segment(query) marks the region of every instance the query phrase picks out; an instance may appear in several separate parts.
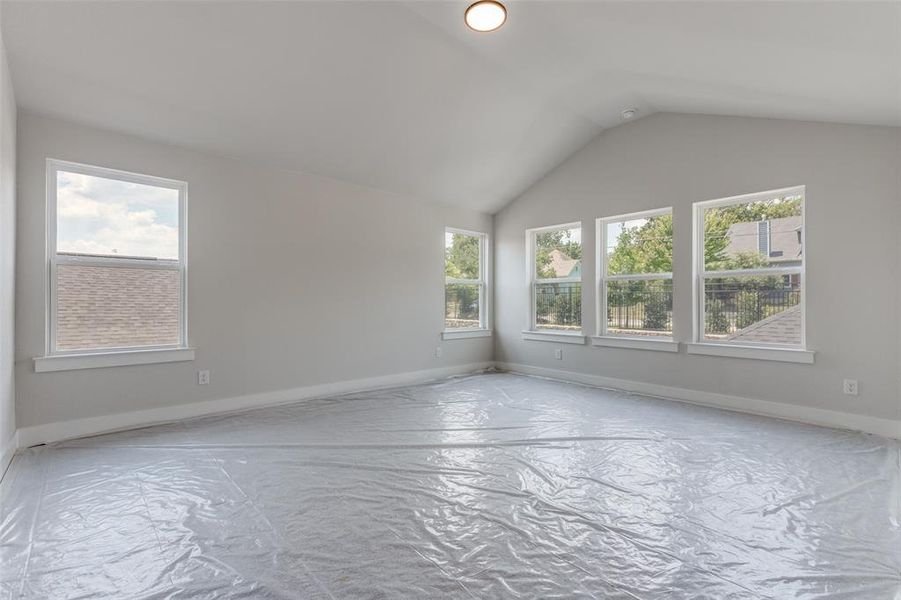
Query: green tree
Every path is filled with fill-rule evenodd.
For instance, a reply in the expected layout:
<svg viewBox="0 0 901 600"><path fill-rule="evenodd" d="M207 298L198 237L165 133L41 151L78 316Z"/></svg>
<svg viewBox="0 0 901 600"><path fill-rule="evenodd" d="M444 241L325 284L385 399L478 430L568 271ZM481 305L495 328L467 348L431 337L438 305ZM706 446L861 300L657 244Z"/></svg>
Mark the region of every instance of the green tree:
<svg viewBox="0 0 901 600"><path fill-rule="evenodd" d="M445 246L445 273L447 277L462 279L479 279L480 260L479 256L480 250L480 239L475 236L453 233L450 240L450 244Z"/></svg>
<svg viewBox="0 0 901 600"><path fill-rule="evenodd" d="M631 228L624 228L616 240L616 244L608 259L608 273L613 274L646 273L663 273L672 272L673 224L671 215L661 215L649 219L639 227Z"/></svg>
<svg viewBox="0 0 901 600"><path fill-rule="evenodd" d="M732 255L725 253L729 244L728 229L736 223L750 222L801 215L801 198L782 198L768 201L714 208L705 210L705 232L704 241L705 265L708 270L726 270L740 268L753 268L765 266L767 258L753 251ZM649 219L639 227L625 228L619 235L608 261L609 274L672 272L672 251L673 223L671 215L660 215Z"/></svg>

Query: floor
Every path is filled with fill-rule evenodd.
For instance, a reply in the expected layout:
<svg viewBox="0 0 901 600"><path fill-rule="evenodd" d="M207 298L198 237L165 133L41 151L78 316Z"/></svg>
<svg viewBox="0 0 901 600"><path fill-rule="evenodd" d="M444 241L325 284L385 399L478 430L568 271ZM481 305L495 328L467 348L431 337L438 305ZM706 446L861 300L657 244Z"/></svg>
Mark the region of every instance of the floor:
<svg viewBox="0 0 901 600"><path fill-rule="evenodd" d="M351 395L78 440L29 450L18 456L0 488L2 506L0 598L311 598L396 598L823 599L891 599L901 597L901 444L883 438L761 418L577 385L510 374L483 374L418 386Z"/></svg>

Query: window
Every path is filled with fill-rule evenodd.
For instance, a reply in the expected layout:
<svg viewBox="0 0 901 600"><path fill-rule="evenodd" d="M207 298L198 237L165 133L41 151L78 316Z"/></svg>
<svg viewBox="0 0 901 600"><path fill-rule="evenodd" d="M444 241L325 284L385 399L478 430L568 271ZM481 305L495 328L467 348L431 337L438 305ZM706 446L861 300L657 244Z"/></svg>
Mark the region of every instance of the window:
<svg viewBox="0 0 901 600"><path fill-rule="evenodd" d="M530 291L532 312L530 329L534 331L546 330L580 334L582 329L581 298L582 275L581 271L582 259L581 225L571 224L528 230L527 235L529 250Z"/></svg>
<svg viewBox="0 0 901 600"><path fill-rule="evenodd" d="M743 346L781 347L803 349L805 344L804 283L804 187L792 188L695 204L696 342Z"/></svg>
<svg viewBox="0 0 901 600"><path fill-rule="evenodd" d="M466 332L487 331L487 238L486 234L447 228L445 232L445 332L444 339L451 339L457 337L473 337Z"/></svg>
<svg viewBox="0 0 901 600"><path fill-rule="evenodd" d="M49 265L48 356L158 349L176 349L186 346L185 301L185 237L186 183L60 161L48 161L48 235Z"/></svg>
<svg viewBox="0 0 901 600"><path fill-rule="evenodd" d="M672 285L673 225L671 208L598 219L598 244L602 251L598 261L599 282L598 287L599 309L598 336L637 337L645 339L671 339L672 332L673 289Z"/></svg>

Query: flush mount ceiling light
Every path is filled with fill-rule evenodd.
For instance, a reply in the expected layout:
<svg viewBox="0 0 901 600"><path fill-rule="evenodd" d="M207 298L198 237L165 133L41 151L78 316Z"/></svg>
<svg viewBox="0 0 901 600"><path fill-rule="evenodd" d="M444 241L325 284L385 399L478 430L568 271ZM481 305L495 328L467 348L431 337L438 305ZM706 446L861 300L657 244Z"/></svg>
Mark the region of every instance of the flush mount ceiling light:
<svg viewBox="0 0 901 600"><path fill-rule="evenodd" d="M505 6L496 0L479 0L468 7L465 13L465 21L468 27L479 32L489 32L497 30L505 23L507 15Z"/></svg>

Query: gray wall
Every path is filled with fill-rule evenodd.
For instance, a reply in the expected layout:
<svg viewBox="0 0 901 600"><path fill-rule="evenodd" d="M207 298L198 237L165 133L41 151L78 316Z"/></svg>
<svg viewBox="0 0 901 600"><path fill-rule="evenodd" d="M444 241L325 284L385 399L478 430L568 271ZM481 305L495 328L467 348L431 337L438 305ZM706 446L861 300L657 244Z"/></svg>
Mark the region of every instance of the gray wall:
<svg viewBox="0 0 901 600"><path fill-rule="evenodd" d="M19 221L16 363L18 427L295 387L492 360L491 338L440 342L443 325L443 229L448 226L491 232L492 216L433 204L307 174L274 170L23 113L19 121ZM45 159L51 157L188 181L189 185L189 342L198 349L196 362L34 374L31 359L44 353L44 319ZM211 369L211 385L196 386L195 369ZM434 359L434 349L441 344L444 356Z"/></svg>
<svg viewBox="0 0 901 600"><path fill-rule="evenodd" d="M16 142L17 114L11 79L6 58L5 48L0 36L0 476L6 465L16 428L14 370L14 347L16 219Z"/></svg>
<svg viewBox="0 0 901 600"><path fill-rule="evenodd" d="M901 129L694 115L659 114L606 131L495 216L496 266L496 360L842 411L892 419L901 417L899 394L899 224L901 220ZM595 334L595 218L669 206L674 208L675 337L681 341L691 341L691 218L693 202L802 184L807 185L807 317L808 347L817 351L815 366L625 349L564 345L562 362L553 358L554 343L521 340L521 330L526 327L528 294L525 271L525 228L582 220L584 245L583 320L585 334ZM842 395L842 378L859 378L860 397Z"/></svg>

